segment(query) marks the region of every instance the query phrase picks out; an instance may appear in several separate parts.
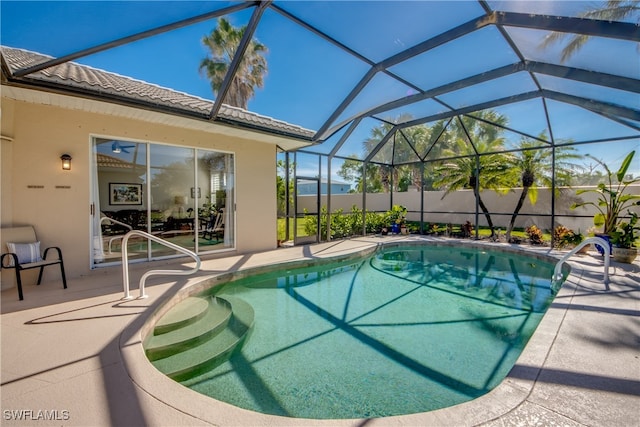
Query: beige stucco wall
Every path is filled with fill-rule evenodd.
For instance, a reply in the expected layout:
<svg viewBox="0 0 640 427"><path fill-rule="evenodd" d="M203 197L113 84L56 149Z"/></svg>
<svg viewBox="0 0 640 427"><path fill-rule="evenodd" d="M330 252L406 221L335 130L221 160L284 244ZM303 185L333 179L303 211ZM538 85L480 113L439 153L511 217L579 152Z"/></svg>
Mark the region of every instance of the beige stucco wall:
<svg viewBox="0 0 640 427"><path fill-rule="evenodd" d="M33 224L43 246L57 245L63 249L68 277L77 277L90 271L90 198L91 136L101 136L220 150L235 153L236 179L236 249L241 253L270 249L276 247L276 197L275 190L276 170L275 165L276 147L272 144L202 131L192 130L101 114L30 103L2 98L2 143L0 157L2 168L0 223L4 226ZM73 157L71 171L62 171L60 157L65 152ZM54 269L45 269L45 281L60 277Z"/></svg>

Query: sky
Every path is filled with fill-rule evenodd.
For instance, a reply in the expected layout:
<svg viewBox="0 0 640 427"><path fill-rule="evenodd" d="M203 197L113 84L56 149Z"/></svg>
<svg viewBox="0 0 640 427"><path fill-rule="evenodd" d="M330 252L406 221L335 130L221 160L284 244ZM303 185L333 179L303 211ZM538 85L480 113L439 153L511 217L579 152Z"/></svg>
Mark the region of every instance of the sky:
<svg viewBox="0 0 640 427"><path fill-rule="evenodd" d="M269 49L267 56L269 69L264 86L248 104L251 111L315 130L319 129L371 67L365 61L344 51L271 10L266 10L254 36ZM55 56L61 56L135 33L233 4L229 2L184 1L180 2L140 1L4 1L0 2L0 42L4 45L23 48ZM277 5L301 18L373 62L381 61L413 45L481 15L483 11L478 2L374 1L361 8L362 2L315 2L275 1ZM199 63L208 53L200 40L216 27L213 19L76 60L80 63L209 99L214 98L208 80L199 70ZM518 58L495 27L490 26L391 67L390 71L426 89L516 62ZM549 101L550 121L563 124L554 129L554 136L559 139L588 140L634 134L629 128L571 105ZM637 43L593 39L566 65L592 68L597 55L597 71L640 78L640 64ZM529 86L535 87L527 72L442 95L441 100L455 107L482 102L492 96L510 96ZM379 72L337 119L343 123L359 112L376 105L416 93L414 89ZM578 95L587 93L594 98L639 108L638 95L542 75L541 82L550 89ZM510 125L534 135L548 130L541 101L537 99L498 108L509 114ZM500 10L572 15L595 2L569 1L489 1L490 6ZM560 46L541 52L539 40L545 35L536 30L509 28L509 36L520 46L526 58L556 62ZM640 148L640 137L614 150L605 144L588 145L593 154L620 161L631 148ZM362 141L369 136L371 127L358 127L340 154L349 155L362 150ZM402 109L417 114L435 114L444 110L443 105L430 100ZM227 16L234 26L246 25L251 15L252 8Z"/></svg>

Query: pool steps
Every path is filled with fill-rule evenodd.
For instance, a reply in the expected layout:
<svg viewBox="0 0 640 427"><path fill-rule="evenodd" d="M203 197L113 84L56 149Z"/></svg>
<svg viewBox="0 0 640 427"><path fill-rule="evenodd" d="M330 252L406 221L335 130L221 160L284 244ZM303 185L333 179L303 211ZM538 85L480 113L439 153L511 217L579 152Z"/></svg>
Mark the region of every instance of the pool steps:
<svg viewBox="0 0 640 427"><path fill-rule="evenodd" d="M189 297L170 310L157 324L160 328L159 333L154 328L154 334L145 341L145 351L149 359L156 368L174 380L183 381L210 370L225 362L234 351L241 348L254 323L254 310L249 304L240 299L228 296L205 299L197 297ZM205 310L201 301L206 303Z"/></svg>
<svg viewBox="0 0 640 427"><path fill-rule="evenodd" d="M200 298L190 297L179 304L162 317L154 329L154 335L150 337L145 346L147 357L152 361L164 358L183 351L209 340L227 326L232 314L230 304L224 300L213 301Z"/></svg>
<svg viewBox="0 0 640 427"><path fill-rule="evenodd" d="M209 303L206 299L190 297L181 302L179 308L171 310L162 317L156 324L154 328L154 335L158 335L173 331L174 330L195 322L205 316L208 311Z"/></svg>

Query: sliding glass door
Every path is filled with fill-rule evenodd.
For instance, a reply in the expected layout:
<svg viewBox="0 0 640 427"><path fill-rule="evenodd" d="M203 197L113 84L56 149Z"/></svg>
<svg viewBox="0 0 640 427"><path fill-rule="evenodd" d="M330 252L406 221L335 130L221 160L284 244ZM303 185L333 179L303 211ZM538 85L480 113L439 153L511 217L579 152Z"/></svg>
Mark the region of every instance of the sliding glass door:
<svg viewBox="0 0 640 427"><path fill-rule="evenodd" d="M112 140L95 140L94 146L92 222L93 263L97 264L118 262L121 258L122 239L126 233L134 229L146 229L146 212L148 208L146 195L147 179L147 144ZM129 259L148 259L148 247L146 239L132 238L129 247Z"/></svg>
<svg viewBox="0 0 640 427"><path fill-rule="evenodd" d="M131 230L141 230L199 253L210 252L234 247L234 156L230 153L161 144L145 143L102 138L95 138L93 144L94 158L92 188L93 198L92 221L92 266L111 265L121 261L122 238ZM143 237L131 236L128 245L129 259L149 260L176 255L176 251Z"/></svg>
<svg viewBox="0 0 640 427"><path fill-rule="evenodd" d="M195 236L195 200L190 197L190 189L195 187L194 150L189 148L160 145L150 145L150 215L152 219L152 233L190 250L195 250L196 241ZM151 257L157 257L175 254L175 250L153 242Z"/></svg>
<svg viewBox="0 0 640 427"><path fill-rule="evenodd" d="M199 247L201 251L214 250L219 247L228 248L234 246L235 218L233 214L234 186L234 166L233 155L225 153L199 150L197 166L197 184L196 192L199 221Z"/></svg>

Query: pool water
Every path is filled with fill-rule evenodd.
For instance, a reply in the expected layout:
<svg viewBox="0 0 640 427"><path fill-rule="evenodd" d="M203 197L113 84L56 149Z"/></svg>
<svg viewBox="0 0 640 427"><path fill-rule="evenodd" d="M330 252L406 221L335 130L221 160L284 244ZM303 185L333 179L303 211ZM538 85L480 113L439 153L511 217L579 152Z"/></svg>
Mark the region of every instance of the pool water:
<svg viewBox="0 0 640 427"><path fill-rule="evenodd" d="M480 249L439 246L408 246L383 249L367 258L245 278L211 289L210 294L235 296L250 304L255 312L255 325L242 350L214 370L182 382L196 391L236 406L268 414L305 418L325 419L381 417L430 411L464 402L485 394L500 383L512 367L553 298L551 283L553 263L507 252L492 252Z"/></svg>

